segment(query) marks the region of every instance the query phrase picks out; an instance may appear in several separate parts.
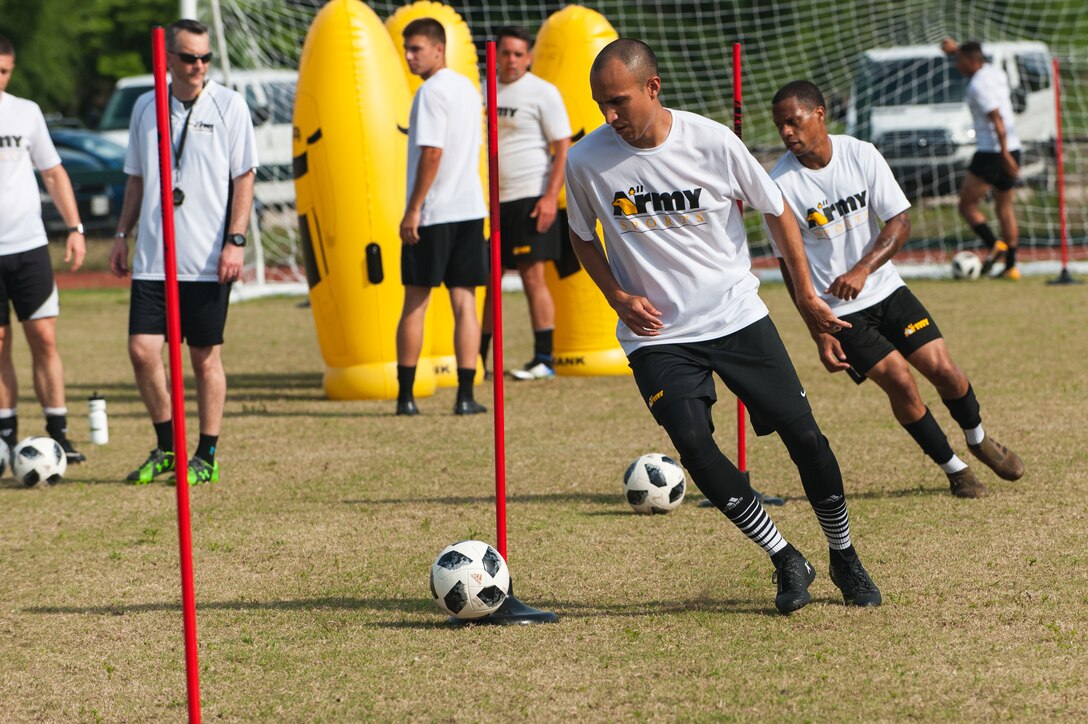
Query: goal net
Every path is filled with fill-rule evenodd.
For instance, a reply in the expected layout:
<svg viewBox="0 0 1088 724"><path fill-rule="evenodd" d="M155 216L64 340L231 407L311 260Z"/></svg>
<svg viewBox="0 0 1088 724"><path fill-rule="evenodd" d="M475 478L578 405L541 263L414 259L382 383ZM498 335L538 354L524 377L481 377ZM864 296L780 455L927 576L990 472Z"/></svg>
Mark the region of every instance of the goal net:
<svg viewBox="0 0 1088 724"><path fill-rule="evenodd" d="M768 168L783 150L770 117L770 98L787 81L805 77L820 86L827 98L831 132L850 132L879 146L912 201L912 236L898 262L918 273L943 273L953 252L982 246L958 213L956 191L975 146L964 99L965 81L937 48L943 37L981 41L985 52L1011 79L1018 128L1024 141L1023 180L1014 194L1024 269L1047 273L1058 266L1060 233L1055 158L1055 106L1052 58L1060 62L1066 212L1071 258L1088 260L1088 38L1081 21L1084 0L899 0L792 2L784 0L642 1L602 0L584 3L605 15L622 36L642 39L657 51L664 80L663 99L667 106L694 111L732 126L731 45L743 44L743 139ZM324 3L320 0L218 0L232 68L296 68L310 20ZM503 24L522 24L533 32L564 2L449 2L467 21L480 47ZM274 274L301 280L293 210L261 209L260 225L266 282ZM747 219L755 265L776 266L756 214ZM369 2L383 20L405 2ZM212 25L211 0L200 0L201 16ZM984 205L993 230L1000 233L990 205Z"/></svg>

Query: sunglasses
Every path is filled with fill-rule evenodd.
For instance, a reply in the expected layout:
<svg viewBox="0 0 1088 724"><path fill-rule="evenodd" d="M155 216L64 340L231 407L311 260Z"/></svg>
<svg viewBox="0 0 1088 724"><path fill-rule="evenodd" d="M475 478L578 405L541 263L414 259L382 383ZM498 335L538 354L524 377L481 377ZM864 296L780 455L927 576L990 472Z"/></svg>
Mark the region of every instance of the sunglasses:
<svg viewBox="0 0 1088 724"><path fill-rule="evenodd" d="M198 61L202 61L206 65L212 61L213 53L209 52L203 55L197 55L189 53L180 53L176 52L174 53L184 64L194 64Z"/></svg>

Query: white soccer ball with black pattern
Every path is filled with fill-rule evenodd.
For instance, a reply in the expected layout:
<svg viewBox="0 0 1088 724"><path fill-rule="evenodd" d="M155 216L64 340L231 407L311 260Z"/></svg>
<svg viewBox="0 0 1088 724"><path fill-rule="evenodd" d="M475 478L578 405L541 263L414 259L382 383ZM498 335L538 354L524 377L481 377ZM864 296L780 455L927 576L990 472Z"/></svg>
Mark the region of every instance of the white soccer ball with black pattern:
<svg viewBox="0 0 1088 724"><path fill-rule="evenodd" d="M485 542L473 540L467 540L450 545L440 553L431 568L430 583L431 594L440 608L456 618L469 620L481 618L495 612L510 595L510 576L506 562L496 550Z"/></svg>
<svg viewBox="0 0 1088 724"><path fill-rule="evenodd" d="M58 442L49 437L42 436L26 438L17 444L12 455L12 475L29 487L37 484L42 481L53 484L59 481L66 471L67 465L66 455Z"/></svg>
<svg viewBox="0 0 1088 724"><path fill-rule="evenodd" d="M623 483L625 498L635 511L641 514L663 514L672 511L682 503L684 497L686 480L682 467L674 459L659 453L649 453L641 456L628 467L625 473Z"/></svg>
<svg viewBox="0 0 1088 724"><path fill-rule="evenodd" d="M978 256L974 253L969 251L961 251L954 255L952 261L952 274L955 279L975 280L981 276L982 263Z"/></svg>

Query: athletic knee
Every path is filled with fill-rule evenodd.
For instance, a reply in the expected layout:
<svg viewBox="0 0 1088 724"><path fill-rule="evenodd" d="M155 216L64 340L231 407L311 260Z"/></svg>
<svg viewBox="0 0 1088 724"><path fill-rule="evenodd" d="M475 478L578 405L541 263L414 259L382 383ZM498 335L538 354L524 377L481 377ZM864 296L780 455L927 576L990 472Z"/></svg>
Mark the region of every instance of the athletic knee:
<svg viewBox="0 0 1088 724"><path fill-rule="evenodd" d="M780 431L780 435L792 460L798 465L808 465L819 462L831 452L829 443L812 416L808 416L787 426Z"/></svg>
<svg viewBox="0 0 1088 724"><path fill-rule="evenodd" d="M223 375L223 370L221 360L217 347L208 347L204 348L191 348L190 354L194 375L201 379L206 379Z"/></svg>
<svg viewBox="0 0 1088 724"><path fill-rule="evenodd" d="M669 406L660 414L659 421L665 429L678 453L684 466L690 470L701 468L721 453L713 438L706 403L700 400L681 400Z"/></svg>

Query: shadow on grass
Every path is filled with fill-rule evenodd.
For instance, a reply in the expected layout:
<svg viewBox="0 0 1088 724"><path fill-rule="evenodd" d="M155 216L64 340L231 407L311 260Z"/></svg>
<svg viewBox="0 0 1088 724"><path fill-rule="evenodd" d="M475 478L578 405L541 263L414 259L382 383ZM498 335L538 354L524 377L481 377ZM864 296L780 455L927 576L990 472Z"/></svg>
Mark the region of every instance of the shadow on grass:
<svg viewBox="0 0 1088 724"><path fill-rule="evenodd" d="M437 614L438 619L372 622L371 627L393 629L427 629L448 627L431 599L320 597L293 600L197 602L197 611L204 611L318 611L322 610L395 612L426 615ZM527 601L529 605L558 613L562 619L623 618L641 618L646 616L695 612L707 613L763 615L778 615L773 606L761 606L751 600L698 598L685 600L643 601L621 604L594 604L551 600ZM23 613L39 615L87 615L108 616L181 611L180 602L158 602L152 603L85 606L35 606L22 609Z"/></svg>
<svg viewBox="0 0 1088 724"><path fill-rule="evenodd" d="M340 502L350 505L395 505L410 504L461 505L494 504L495 500L494 496L444 496L440 497L391 498L373 499L345 499ZM618 496L598 493L567 492L569 493L551 493L514 495L505 497L508 503L544 503L565 502L615 505Z"/></svg>

